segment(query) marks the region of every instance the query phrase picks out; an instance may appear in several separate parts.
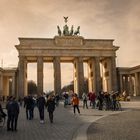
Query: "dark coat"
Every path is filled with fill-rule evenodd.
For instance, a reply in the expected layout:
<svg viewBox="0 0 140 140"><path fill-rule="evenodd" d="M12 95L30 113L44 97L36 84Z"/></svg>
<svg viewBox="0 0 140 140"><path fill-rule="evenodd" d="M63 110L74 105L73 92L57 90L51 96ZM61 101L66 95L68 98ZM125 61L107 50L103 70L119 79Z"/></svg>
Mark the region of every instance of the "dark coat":
<svg viewBox="0 0 140 140"><path fill-rule="evenodd" d="M37 107L40 108L44 108L44 107L46 103L45 98L42 96L38 98L37 101Z"/></svg>
<svg viewBox="0 0 140 140"><path fill-rule="evenodd" d="M17 101L9 101L6 106L7 111L8 115L11 115L18 116L19 112L19 106Z"/></svg>
<svg viewBox="0 0 140 140"><path fill-rule="evenodd" d="M53 99L49 99L46 104L46 105L48 112L53 112L55 109L55 100Z"/></svg>
<svg viewBox="0 0 140 140"><path fill-rule="evenodd" d="M25 97L24 100L24 107L26 107L26 109L32 109L32 108L34 105L34 101L32 97L28 96L29 97Z"/></svg>

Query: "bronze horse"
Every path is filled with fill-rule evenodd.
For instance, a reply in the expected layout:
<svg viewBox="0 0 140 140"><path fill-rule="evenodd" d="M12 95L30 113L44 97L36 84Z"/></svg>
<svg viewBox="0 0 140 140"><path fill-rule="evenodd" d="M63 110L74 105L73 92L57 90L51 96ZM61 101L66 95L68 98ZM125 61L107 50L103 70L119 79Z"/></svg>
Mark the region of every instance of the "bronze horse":
<svg viewBox="0 0 140 140"><path fill-rule="evenodd" d="M75 30L74 35L78 35L79 34L80 36L80 26L78 26L76 32Z"/></svg>

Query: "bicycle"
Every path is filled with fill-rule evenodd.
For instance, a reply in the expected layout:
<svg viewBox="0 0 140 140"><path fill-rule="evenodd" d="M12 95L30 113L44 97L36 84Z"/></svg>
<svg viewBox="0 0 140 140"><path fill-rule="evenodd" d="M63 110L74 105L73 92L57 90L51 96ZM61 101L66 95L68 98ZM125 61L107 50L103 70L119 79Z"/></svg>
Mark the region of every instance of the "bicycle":
<svg viewBox="0 0 140 140"><path fill-rule="evenodd" d="M119 100L116 100L116 110L118 111L122 111L122 108L120 103Z"/></svg>
<svg viewBox="0 0 140 140"><path fill-rule="evenodd" d="M1 113L0 115L0 128L3 128L4 127L6 118L4 117L2 117Z"/></svg>
<svg viewBox="0 0 140 140"><path fill-rule="evenodd" d="M6 109L4 108L2 109L1 107L2 112L0 112L0 126L1 128L4 127L6 120L6 116L7 116L3 111L3 109Z"/></svg>

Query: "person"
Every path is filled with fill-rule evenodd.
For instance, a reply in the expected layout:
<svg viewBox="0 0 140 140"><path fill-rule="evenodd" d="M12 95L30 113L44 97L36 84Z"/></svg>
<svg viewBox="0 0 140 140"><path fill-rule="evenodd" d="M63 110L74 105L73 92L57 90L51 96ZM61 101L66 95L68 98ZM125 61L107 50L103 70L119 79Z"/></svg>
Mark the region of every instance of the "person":
<svg viewBox="0 0 140 140"><path fill-rule="evenodd" d="M123 91L122 96L124 101L126 101L127 96L126 91Z"/></svg>
<svg viewBox="0 0 140 140"><path fill-rule="evenodd" d="M48 98L46 105L49 115L50 122L53 123L53 113L55 109L55 100L53 96L51 94Z"/></svg>
<svg viewBox="0 0 140 140"><path fill-rule="evenodd" d="M1 103L0 104L0 121L1 123L3 117L5 120L6 115L7 116L5 112L3 111Z"/></svg>
<svg viewBox="0 0 140 140"><path fill-rule="evenodd" d="M95 108L95 103L96 105L95 101L96 97L95 92L91 92L90 99L92 107L93 108Z"/></svg>
<svg viewBox="0 0 140 140"><path fill-rule="evenodd" d="M77 110L80 115L79 103L79 99L76 93L75 93L72 98L72 102L74 114L75 114L75 109L77 109Z"/></svg>
<svg viewBox="0 0 140 140"><path fill-rule="evenodd" d="M32 120L34 116L33 115L33 111L34 103L33 99L31 95L30 95L26 97L24 97L24 108L26 108L26 116L27 120Z"/></svg>
<svg viewBox="0 0 140 140"><path fill-rule="evenodd" d="M87 100L88 98L86 94L86 93L83 93L82 96L83 104L83 108L85 108L85 105L88 110Z"/></svg>
<svg viewBox="0 0 140 140"><path fill-rule="evenodd" d="M11 96L9 99L9 100L6 106L8 116L7 123L7 131L11 131L9 130L13 131L17 131L17 124L19 112L19 105L17 101L14 99L16 98Z"/></svg>
<svg viewBox="0 0 140 140"><path fill-rule="evenodd" d="M102 110L103 106L104 94L102 91L100 91L98 97L97 96L98 102L98 109L101 110Z"/></svg>
<svg viewBox="0 0 140 140"><path fill-rule="evenodd" d="M90 92L89 91L88 96L90 102L90 106L92 106L91 98L92 92Z"/></svg>
<svg viewBox="0 0 140 140"><path fill-rule="evenodd" d="M64 96L63 94L64 100L64 106L65 108L67 104L68 106L68 100L69 96L67 92L64 92Z"/></svg>
<svg viewBox="0 0 140 140"><path fill-rule="evenodd" d="M40 123L42 123L43 125L44 121L44 109L46 102L45 98L44 98L43 94L40 94L38 98L37 99L37 105L39 112L40 119Z"/></svg>
<svg viewBox="0 0 140 140"><path fill-rule="evenodd" d="M59 106L59 101L60 99L59 94L56 94L55 98L56 106Z"/></svg>
<svg viewBox="0 0 140 140"><path fill-rule="evenodd" d="M113 108L114 112L116 109L116 99L117 97L115 92L113 92L111 96L112 96L112 100Z"/></svg>
<svg viewBox="0 0 140 140"><path fill-rule="evenodd" d="M22 98L20 96L18 100L20 107L22 107Z"/></svg>

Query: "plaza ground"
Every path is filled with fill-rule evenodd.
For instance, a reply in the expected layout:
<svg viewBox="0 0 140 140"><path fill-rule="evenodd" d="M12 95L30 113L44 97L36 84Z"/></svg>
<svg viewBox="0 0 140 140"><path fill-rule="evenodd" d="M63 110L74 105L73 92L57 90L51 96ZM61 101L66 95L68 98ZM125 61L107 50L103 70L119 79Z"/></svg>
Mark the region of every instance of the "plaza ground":
<svg viewBox="0 0 140 140"><path fill-rule="evenodd" d="M124 139L130 140L127 138L133 138L129 136L134 134L133 140L138 140L138 135L139 137L138 131L139 130L140 115L139 111L140 107L140 98L135 98L137 99L134 99L129 102L121 102L121 103L123 107L123 111L101 111L93 109L89 107L89 109L83 109L82 106L82 101L80 104L80 108L81 112L80 116L78 113L74 115L73 113L73 109L71 106L67 106L65 109L62 102L56 109L54 115L54 122L52 125L49 121L48 114L47 110L45 110L45 123L40 125L38 111L36 107L35 112L35 116L34 120L26 120L25 111L25 110L22 106L20 109L20 113L18 123L18 131L16 132L7 132L6 129L6 125L2 130L0 127L0 139L5 140L43 140L47 139L52 140L126 140Z"/></svg>

